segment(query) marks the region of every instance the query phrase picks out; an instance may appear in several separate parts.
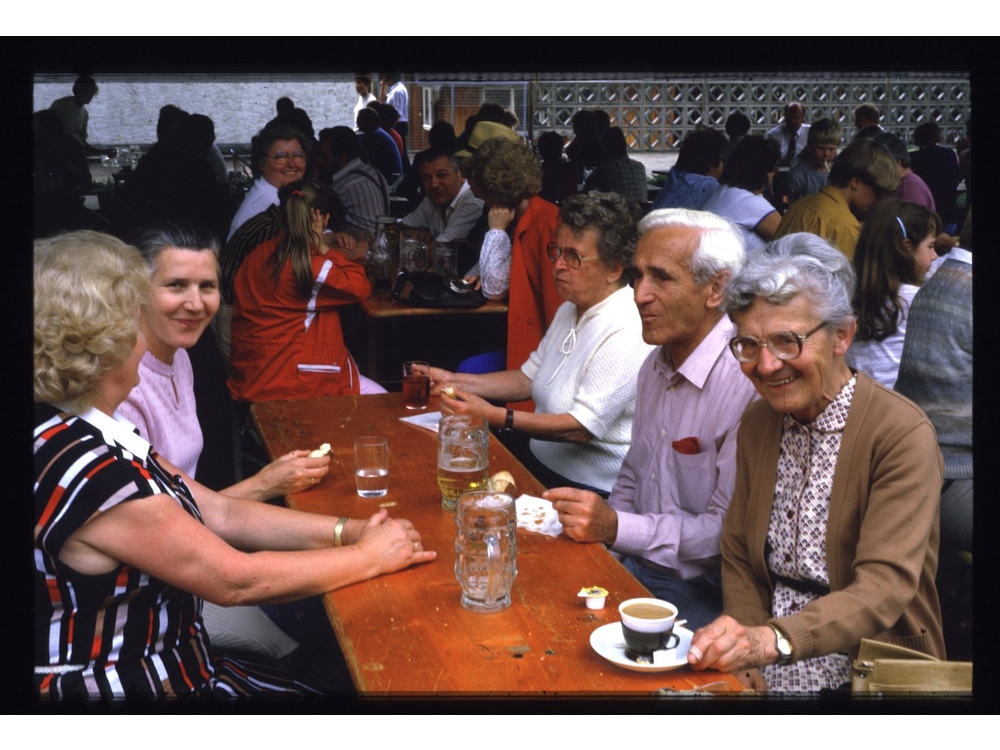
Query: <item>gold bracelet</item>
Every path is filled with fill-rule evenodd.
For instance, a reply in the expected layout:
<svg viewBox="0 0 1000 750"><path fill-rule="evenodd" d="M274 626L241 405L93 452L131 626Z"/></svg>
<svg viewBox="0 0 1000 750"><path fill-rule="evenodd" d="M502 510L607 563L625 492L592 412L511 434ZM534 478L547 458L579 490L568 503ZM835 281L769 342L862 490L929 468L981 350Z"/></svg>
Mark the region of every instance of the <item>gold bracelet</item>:
<svg viewBox="0 0 1000 750"><path fill-rule="evenodd" d="M334 547L338 548L343 546L342 536L344 527L349 519L346 517L340 517L335 525L334 534Z"/></svg>

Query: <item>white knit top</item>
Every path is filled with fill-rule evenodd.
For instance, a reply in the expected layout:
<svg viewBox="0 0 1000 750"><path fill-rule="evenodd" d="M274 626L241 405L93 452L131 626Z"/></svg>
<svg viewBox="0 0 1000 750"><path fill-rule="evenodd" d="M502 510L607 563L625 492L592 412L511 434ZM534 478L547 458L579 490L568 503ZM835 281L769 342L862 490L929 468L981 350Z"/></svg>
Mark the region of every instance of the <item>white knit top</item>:
<svg viewBox="0 0 1000 750"><path fill-rule="evenodd" d="M595 438L588 443L557 442L533 439L530 444L533 454L552 470L570 479L607 491L613 486L630 443L632 421L635 409L637 373L642 363L654 348L643 341L641 322L630 288L624 287L592 307L577 321L577 307L568 301L561 305L537 350L531 354L520 370L532 381L531 394L540 413L573 415Z"/></svg>

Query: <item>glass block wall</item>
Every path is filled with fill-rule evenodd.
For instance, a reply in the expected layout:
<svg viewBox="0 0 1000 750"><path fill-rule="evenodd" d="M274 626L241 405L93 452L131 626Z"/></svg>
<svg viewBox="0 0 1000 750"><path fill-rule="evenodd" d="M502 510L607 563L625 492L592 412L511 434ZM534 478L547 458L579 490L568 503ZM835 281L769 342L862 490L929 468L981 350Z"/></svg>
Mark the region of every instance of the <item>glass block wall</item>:
<svg viewBox="0 0 1000 750"><path fill-rule="evenodd" d="M882 125L908 143L916 125L933 120L941 126L944 144L954 144L965 135L971 106L969 77L950 74L887 73L883 74L828 74L766 76L741 74L660 78L638 76L630 80L591 80L585 79L494 81L486 82L428 83L434 93L424 101L432 105L428 117L449 119L460 132L468 115L473 113L482 100L510 100L521 123L519 129L535 138L547 129L571 136L570 118L579 108L603 109L611 115L612 123L623 129L632 150L657 151L676 148L685 135L701 125L723 129L727 116L740 111L750 117L753 132L761 133L780 123L785 105L793 100L803 103L807 122L829 116L842 124L847 140L854 135L853 109L868 101L882 110Z"/></svg>

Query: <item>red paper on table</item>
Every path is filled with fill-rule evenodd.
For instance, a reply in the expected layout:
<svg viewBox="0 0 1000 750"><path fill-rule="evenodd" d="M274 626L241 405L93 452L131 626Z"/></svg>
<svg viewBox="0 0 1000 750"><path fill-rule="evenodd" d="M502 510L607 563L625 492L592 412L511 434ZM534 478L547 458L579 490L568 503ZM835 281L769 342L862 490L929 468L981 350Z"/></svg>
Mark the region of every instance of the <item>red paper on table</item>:
<svg viewBox="0 0 1000 750"><path fill-rule="evenodd" d="M679 453L686 455L697 455L700 451L700 440L695 436L683 438L672 443L673 448Z"/></svg>

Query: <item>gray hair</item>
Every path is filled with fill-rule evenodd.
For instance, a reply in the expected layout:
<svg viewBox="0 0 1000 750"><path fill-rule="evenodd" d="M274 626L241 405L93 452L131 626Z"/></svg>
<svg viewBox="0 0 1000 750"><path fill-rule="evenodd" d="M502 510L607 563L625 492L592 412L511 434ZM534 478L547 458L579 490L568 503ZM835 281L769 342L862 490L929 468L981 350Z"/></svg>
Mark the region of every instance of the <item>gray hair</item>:
<svg viewBox="0 0 1000 750"><path fill-rule="evenodd" d="M680 227L698 231L700 235L699 243L691 258L690 268L694 281L701 286L721 271L728 271L731 278L739 272L744 262L745 250L744 240L737 226L727 219L712 213L680 208L666 208L652 211L641 220L638 227L640 237L653 230L670 227Z"/></svg>
<svg viewBox="0 0 1000 750"><path fill-rule="evenodd" d="M810 233L803 232L788 235L767 245L765 249L751 254L740 272L731 279L725 290L722 308L731 315L746 310L758 297L776 305L786 304L797 294L805 295L820 318L830 322L836 329L854 319L851 303L855 287L855 273L851 263L843 253L826 240Z"/></svg>
<svg viewBox="0 0 1000 750"><path fill-rule="evenodd" d="M596 232L599 255L606 264L620 262L626 268L631 265L634 254L637 233L635 221L624 198L617 193L593 191L571 196L564 200L560 209L561 224L571 229L574 234L578 234L592 227Z"/></svg>
<svg viewBox="0 0 1000 750"><path fill-rule="evenodd" d="M133 245L138 249L149 266L151 271L155 271L157 258L164 249L175 248L196 251L211 251L218 262L221 246L219 238L212 232L202 227L192 224L180 222L164 221L140 229L135 236Z"/></svg>

